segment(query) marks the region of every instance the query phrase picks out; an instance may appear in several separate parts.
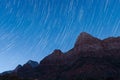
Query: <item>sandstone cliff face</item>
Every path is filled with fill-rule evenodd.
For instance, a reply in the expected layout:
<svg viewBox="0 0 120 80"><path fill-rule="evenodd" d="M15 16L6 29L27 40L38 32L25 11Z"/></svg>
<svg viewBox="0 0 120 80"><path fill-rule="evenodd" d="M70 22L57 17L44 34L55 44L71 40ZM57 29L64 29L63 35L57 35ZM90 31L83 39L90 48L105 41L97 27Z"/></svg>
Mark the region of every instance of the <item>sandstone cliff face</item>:
<svg viewBox="0 0 120 80"><path fill-rule="evenodd" d="M14 71L13 73L17 75L19 77L26 78L34 80L34 79L43 80L77 80L89 78L106 80L107 78L111 78L114 80L120 79L120 37L116 37L116 38L113 37L102 40L99 39L94 37L87 33L83 32L78 37L73 48L64 54L62 51L57 49L53 51L50 55L46 56L39 64L40 65L33 66L36 64L31 64L32 61L29 61L29 65L27 62L26 64L22 66L18 66Z"/></svg>
<svg viewBox="0 0 120 80"><path fill-rule="evenodd" d="M51 65L49 64L54 65L60 65L61 64L62 65L65 58L64 59L64 54L61 50L57 50L57 49L52 52L54 53L52 53L43 59L40 63L41 64L45 64L43 65L47 64L45 65Z"/></svg>
<svg viewBox="0 0 120 80"><path fill-rule="evenodd" d="M102 49L101 42L102 41L94 37L87 33L83 32L84 33L81 33L78 37L76 42L75 45L74 49L76 49L76 51L93 51Z"/></svg>

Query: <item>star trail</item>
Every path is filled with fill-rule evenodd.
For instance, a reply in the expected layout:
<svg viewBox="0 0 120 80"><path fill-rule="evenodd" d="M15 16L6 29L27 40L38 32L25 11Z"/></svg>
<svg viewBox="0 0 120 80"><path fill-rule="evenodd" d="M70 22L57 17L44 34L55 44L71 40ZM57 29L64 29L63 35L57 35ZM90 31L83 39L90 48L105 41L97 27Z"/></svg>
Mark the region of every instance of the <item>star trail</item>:
<svg viewBox="0 0 120 80"><path fill-rule="evenodd" d="M39 61L49 54L55 49L60 49L64 52L65 52L73 47L76 39L80 32L87 32L98 38L102 39L106 38L110 36L120 36L120 0L0 0L0 72L13 69L19 64L23 64L29 60L30 59L37 61Z"/></svg>

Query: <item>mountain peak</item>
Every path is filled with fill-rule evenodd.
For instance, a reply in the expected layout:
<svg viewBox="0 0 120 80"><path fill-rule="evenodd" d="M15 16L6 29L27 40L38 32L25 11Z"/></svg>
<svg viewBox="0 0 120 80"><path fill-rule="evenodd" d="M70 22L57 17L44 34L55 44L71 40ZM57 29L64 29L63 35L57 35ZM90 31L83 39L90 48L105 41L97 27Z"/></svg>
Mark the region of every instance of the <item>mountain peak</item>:
<svg viewBox="0 0 120 80"><path fill-rule="evenodd" d="M63 63L61 62L64 57L64 55L62 51L58 49L55 49L52 53L43 59L40 63L43 64L52 64L50 63L55 64L56 64Z"/></svg>
<svg viewBox="0 0 120 80"><path fill-rule="evenodd" d="M22 66L22 65L19 64L15 69L14 72L16 72L23 67Z"/></svg>
<svg viewBox="0 0 120 80"><path fill-rule="evenodd" d="M80 37L93 37L91 35L85 32L81 32L79 36Z"/></svg>
<svg viewBox="0 0 120 80"><path fill-rule="evenodd" d="M30 60L27 62L28 64L33 63L37 61L34 61Z"/></svg>
<svg viewBox="0 0 120 80"><path fill-rule="evenodd" d="M98 47L97 46L97 50L99 46L100 48L100 44L101 40L100 40L97 38L96 38L85 32L84 32L80 33L80 34L77 39L75 44L75 48L78 48L80 50L87 50L92 48L96 48L97 45Z"/></svg>
<svg viewBox="0 0 120 80"><path fill-rule="evenodd" d="M85 32L84 32L80 33L80 35L78 37L76 42L85 41L83 40L93 39L91 40L95 39L96 39L96 38L89 34Z"/></svg>
<svg viewBox="0 0 120 80"><path fill-rule="evenodd" d="M29 66L34 67L38 66L38 62L30 60L25 64L31 65Z"/></svg>
<svg viewBox="0 0 120 80"><path fill-rule="evenodd" d="M81 34L79 35L75 44L75 45L78 44L86 44L90 42L95 43L94 41L100 41L100 40L96 38L85 32L81 32L83 33L79 33Z"/></svg>
<svg viewBox="0 0 120 80"><path fill-rule="evenodd" d="M61 55L63 52L61 50L57 49L55 49L52 54L59 55Z"/></svg>
<svg viewBox="0 0 120 80"><path fill-rule="evenodd" d="M55 49L49 56L49 58L54 58L52 57L56 58L55 57L57 58L63 55L63 52L61 50L57 49Z"/></svg>

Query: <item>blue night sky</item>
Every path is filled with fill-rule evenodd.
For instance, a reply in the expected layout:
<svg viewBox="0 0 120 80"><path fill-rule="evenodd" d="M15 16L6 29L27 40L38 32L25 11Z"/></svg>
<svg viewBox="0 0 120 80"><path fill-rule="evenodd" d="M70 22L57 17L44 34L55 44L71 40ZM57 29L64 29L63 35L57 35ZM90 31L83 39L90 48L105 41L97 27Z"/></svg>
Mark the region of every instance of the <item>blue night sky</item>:
<svg viewBox="0 0 120 80"><path fill-rule="evenodd" d="M84 31L89 33L96 37L102 39L106 38L110 36L120 36L120 0L0 0L0 72L13 69L19 64L23 64L27 62L29 59L34 60L39 62L42 59L49 54L55 49L61 49L64 53L73 47L77 37L80 33Z"/></svg>

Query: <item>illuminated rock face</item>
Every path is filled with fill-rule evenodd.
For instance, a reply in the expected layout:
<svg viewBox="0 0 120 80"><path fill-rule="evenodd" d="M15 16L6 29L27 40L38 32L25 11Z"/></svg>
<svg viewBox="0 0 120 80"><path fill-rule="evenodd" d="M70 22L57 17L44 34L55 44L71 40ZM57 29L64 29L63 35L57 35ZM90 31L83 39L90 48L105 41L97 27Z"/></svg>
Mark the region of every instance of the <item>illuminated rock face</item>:
<svg viewBox="0 0 120 80"><path fill-rule="evenodd" d="M36 62L30 60L25 64L23 66L19 65L15 70L12 71L14 72L9 74L12 75L17 75L18 77L25 78L29 78L35 80L33 79L44 80L81 80L85 78L96 78L96 80L100 79L100 78L105 78L105 79L110 78L112 77L113 78L116 80L120 80L120 37L115 38L113 37L102 40L99 39L94 37L87 33L84 32L79 35L73 48L67 52L65 53L64 53L60 50L57 49L53 51L50 55L46 56L39 64Z"/></svg>
<svg viewBox="0 0 120 80"><path fill-rule="evenodd" d="M119 50L120 48L120 37L112 37L102 40L99 39L94 37L87 33L84 32L80 34L77 39L75 45L73 49L75 50L71 52L82 54L81 55L89 56L93 55L91 56L99 56L97 57L101 56L112 55L115 53L112 54L110 51L110 53L108 53L104 52L109 50L112 51L111 50L115 51L116 49ZM115 55L113 56L118 56L119 55L120 57L120 54ZM84 52L84 54L81 53ZM86 53L88 54L85 54Z"/></svg>
<svg viewBox="0 0 120 80"><path fill-rule="evenodd" d="M79 35L75 44L75 47L74 48L78 51L92 51L102 49L101 42L102 41L94 37L87 33L84 32Z"/></svg>

